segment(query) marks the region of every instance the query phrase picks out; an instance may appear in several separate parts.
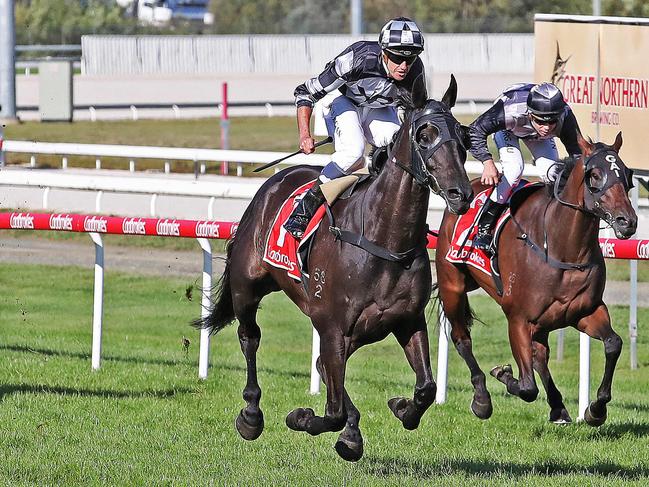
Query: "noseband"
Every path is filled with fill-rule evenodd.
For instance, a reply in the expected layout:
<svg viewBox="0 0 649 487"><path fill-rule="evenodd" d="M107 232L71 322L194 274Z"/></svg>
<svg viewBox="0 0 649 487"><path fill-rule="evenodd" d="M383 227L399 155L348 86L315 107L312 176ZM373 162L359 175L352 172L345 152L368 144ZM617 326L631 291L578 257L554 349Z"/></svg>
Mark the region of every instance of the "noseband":
<svg viewBox="0 0 649 487"><path fill-rule="evenodd" d="M444 104L431 100L423 110L411 122L408 134L411 146L411 167L402 166L399 162L396 163L411 175L418 184L431 189L436 194L443 196L444 192L440 187L435 176L429 171L426 163L438 149L448 142L453 142L467 150L463 141L461 126ZM430 145L424 146L417 142L417 135L421 129L428 125L432 125L438 132L438 136Z"/></svg>

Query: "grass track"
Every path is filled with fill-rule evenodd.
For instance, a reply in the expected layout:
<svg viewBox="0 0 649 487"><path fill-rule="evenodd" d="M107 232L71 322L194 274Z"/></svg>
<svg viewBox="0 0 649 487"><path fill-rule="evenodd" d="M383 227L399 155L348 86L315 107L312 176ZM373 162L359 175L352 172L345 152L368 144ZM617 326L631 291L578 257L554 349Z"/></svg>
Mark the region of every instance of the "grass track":
<svg viewBox="0 0 649 487"><path fill-rule="evenodd" d="M563 428L548 424L544 393L531 405L505 394L503 385L489 378L495 411L490 421L480 422L468 410L471 393L467 370L455 352L450 352L449 403L431 408L415 432L404 431L386 407L386 400L395 395L411 395L414 377L393 338L360 350L349 362L347 381L349 392L362 414L361 425L366 442L364 458L357 464L343 463L332 449L336 434L313 437L287 430L283 416L294 407L309 406L321 412L325 397L307 395L311 330L306 319L279 293L265 299L260 316L263 337L259 360L266 430L254 443L240 439L232 424L242 404L241 393L246 374L234 327L227 328L213 340L210 378L204 382L197 380L198 333L186 324L199 313L198 296L191 303L184 297L185 279L148 278L108 272L106 276L103 365L99 373L89 371L92 272L76 268L3 265L0 271L0 316L2 324L0 347L0 419L4 432L0 437L0 481L6 485L134 484L231 485L510 485L515 481L523 485L645 485L649 480L649 398L645 395L649 361L646 331L649 321L645 308L640 312L640 370L630 372L626 346L620 361L607 424L597 430L578 423ZM493 302L485 298L472 300L477 313L489 325L475 325L474 336L476 354L484 369L511 360L503 317ZM566 361L550 365L572 415L576 416L578 353L576 332L567 332ZM603 353L601 343L592 344L593 392L602 374ZM617 330L624 337L629 310L616 306L612 311ZM180 345L183 335L192 340L187 354Z"/></svg>

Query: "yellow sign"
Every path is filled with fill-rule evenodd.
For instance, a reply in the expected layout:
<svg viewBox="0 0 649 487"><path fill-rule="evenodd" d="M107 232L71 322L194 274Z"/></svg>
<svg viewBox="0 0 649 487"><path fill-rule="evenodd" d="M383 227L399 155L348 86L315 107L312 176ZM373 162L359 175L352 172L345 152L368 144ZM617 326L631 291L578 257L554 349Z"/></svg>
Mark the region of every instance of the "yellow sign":
<svg viewBox="0 0 649 487"><path fill-rule="evenodd" d="M537 82L549 81L557 85L576 115L582 134L611 145L619 131L623 132L624 141L621 154L628 166L649 172L649 156L646 149L647 128L649 128L649 66L643 54L649 52L649 19L555 15L536 14L535 19L535 78Z"/></svg>

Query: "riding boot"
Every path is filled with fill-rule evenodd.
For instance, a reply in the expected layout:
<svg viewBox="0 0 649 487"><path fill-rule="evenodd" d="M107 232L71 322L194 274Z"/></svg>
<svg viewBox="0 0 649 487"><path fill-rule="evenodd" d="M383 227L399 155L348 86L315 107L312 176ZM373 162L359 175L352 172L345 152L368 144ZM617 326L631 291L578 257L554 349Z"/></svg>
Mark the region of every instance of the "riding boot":
<svg viewBox="0 0 649 487"><path fill-rule="evenodd" d="M294 209L289 218L284 225L284 229L292 235L295 239L300 240L303 236L309 222L319 207L326 201L320 187L321 183L319 177L315 183L306 193Z"/></svg>
<svg viewBox="0 0 649 487"><path fill-rule="evenodd" d="M485 251L489 251L492 243L492 230L499 217L507 206L506 204L498 203L488 199L485 204L481 215L478 224L477 234L473 240L473 247L477 249L481 249Z"/></svg>

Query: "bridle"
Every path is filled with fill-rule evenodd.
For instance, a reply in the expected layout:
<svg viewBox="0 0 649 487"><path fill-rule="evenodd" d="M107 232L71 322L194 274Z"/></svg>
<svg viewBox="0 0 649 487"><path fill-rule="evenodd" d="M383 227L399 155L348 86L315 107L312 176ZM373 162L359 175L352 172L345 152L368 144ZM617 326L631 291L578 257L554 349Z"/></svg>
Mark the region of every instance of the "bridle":
<svg viewBox="0 0 649 487"><path fill-rule="evenodd" d="M396 164L410 174L419 185L429 188L434 193L447 199L445 192L440 186L434 174L429 171L426 163L433 155L439 149L446 143L454 143L467 151L469 145L462 133L462 128L460 124L453 116L448 108L443 103L433 100L429 100L425 108L417 114L410 124L408 135L411 146L411 162L410 167L405 166L395 160ZM421 130L429 125L433 126L438 132L436 139L431 143L424 146L417 141L417 136Z"/></svg>
<svg viewBox="0 0 649 487"><path fill-rule="evenodd" d="M583 164L584 174L584 206L565 201L560 197L559 186L565 168L556 176L554 187L554 195L556 200L563 205L597 217L596 212L600 207L600 200L609 188L621 181L626 193L633 187L633 171L627 168L618 157L618 153L610 147L600 147L591 153L585 160ZM594 182L592 177L594 169L599 169L601 176L600 180Z"/></svg>

